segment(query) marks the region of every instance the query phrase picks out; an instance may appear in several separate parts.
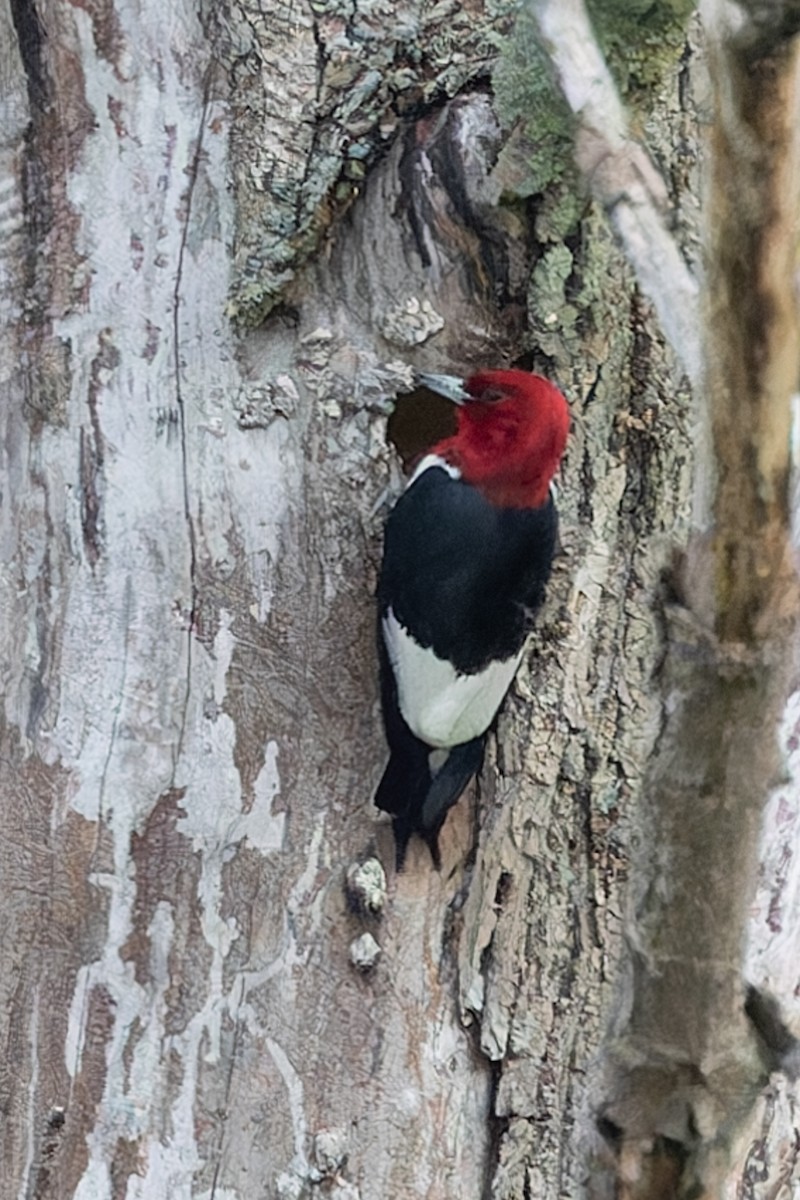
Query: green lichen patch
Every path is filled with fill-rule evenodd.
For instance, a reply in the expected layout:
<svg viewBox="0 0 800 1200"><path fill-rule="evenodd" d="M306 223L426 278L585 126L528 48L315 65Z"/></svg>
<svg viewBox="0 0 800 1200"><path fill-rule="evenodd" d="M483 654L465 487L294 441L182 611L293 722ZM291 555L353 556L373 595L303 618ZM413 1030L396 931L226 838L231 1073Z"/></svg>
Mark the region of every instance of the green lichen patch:
<svg viewBox="0 0 800 1200"><path fill-rule="evenodd" d="M499 119L509 128L519 121L524 122L529 145L528 178L524 187L527 194L541 193L557 182L578 185L572 151L575 120L555 81L548 57L540 42L535 20L529 8L519 10L513 30L509 35L496 39L500 54L492 79Z"/></svg>
<svg viewBox="0 0 800 1200"><path fill-rule="evenodd" d="M500 54L492 76L498 115L507 128L522 123L528 149L526 178L517 184L518 195L556 195L548 201L547 212L538 220L540 238L557 240L574 230L584 206L584 190L574 164L573 147L576 120L559 89L549 58L540 41L536 20L529 5L519 8L512 32L494 37ZM685 26L696 5L690 0L589 0L589 8L597 38L617 84L635 113L643 118L649 114L666 73L674 69L685 47Z"/></svg>
<svg viewBox="0 0 800 1200"><path fill-rule="evenodd" d="M686 23L697 5L691 0L602 0L588 0L587 5L594 24L598 40L618 85L628 99L638 107L648 108L654 89L658 88L666 72L674 67L684 48Z"/></svg>

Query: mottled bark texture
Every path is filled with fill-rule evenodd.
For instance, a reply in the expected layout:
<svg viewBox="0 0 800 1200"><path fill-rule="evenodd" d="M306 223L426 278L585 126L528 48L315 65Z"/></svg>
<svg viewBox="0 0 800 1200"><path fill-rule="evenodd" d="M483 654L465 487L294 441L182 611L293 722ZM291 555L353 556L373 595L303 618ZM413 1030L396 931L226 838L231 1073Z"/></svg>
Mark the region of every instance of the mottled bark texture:
<svg viewBox="0 0 800 1200"><path fill-rule="evenodd" d="M606 1136L617 1158L620 1193L631 1200L659 1196L714 1197L733 1185L763 1115L760 1100L771 1070L795 1071L796 1043L788 1025L794 1001L789 988L778 999L748 983L743 966L747 936L763 942L762 929L749 926L756 885L759 844L768 794L783 775L777 730L796 676L797 617L800 607L790 525L790 414L798 372L797 301L795 291L798 78L795 21L764 17L764 6L733 6L711 0L704 8L713 95L713 113L706 203L705 375L710 456L700 469L714 474L698 497L695 533L671 577L673 592L664 608L668 637L660 678L665 714L646 777L640 814L642 838L633 876L630 981L614 1040L603 1049ZM786 1143L797 1139L790 1122L759 1155L765 1178L779 1188ZM739 1183L751 1195L757 1179L749 1156Z"/></svg>
<svg viewBox="0 0 800 1200"><path fill-rule="evenodd" d="M653 781L676 743L664 718L665 679L701 737L713 702L735 718L773 700L764 657L719 658L712 631L701 635L671 566L688 540L696 420L682 373L605 220L570 167L570 130L528 22L508 42L509 5L335 0L211 4L0 0L0 369L0 673L2 1152L4 1194L36 1200L315 1200L432 1200L607 1195L648 1156L624 1106L637 1089L667 1170L695 1154L686 1078L709 1064L683 1050L681 1007L720 1030L707 983L714 982L747 1052L745 1100L757 1086L736 955L766 763L721 736L709 764L694 742L661 809L655 784L639 809L643 771L656 741ZM441 875L417 847L401 877L393 875L391 833L369 802L385 756L378 712L372 595L385 505L402 485L397 453L388 438L388 398L413 389L412 368L458 369L516 361L544 370L567 391L575 421L560 486L562 553L529 658L499 720L482 777L445 825ZM659 61L639 123L666 178L673 229L690 251L697 223L695 46ZM763 1103L749 1161L781 1178L771 1149L792 1125L792 1093L776 1084ZM727 823L718 778L738 771L760 796L740 803L730 855L712 835ZM749 1001L766 1045L792 1038L759 978ZM774 852L761 881L773 933L792 869ZM390 424L401 452L422 435L428 397L418 394ZM697 910L727 868L737 919ZM629 895L637 902L637 956L624 937ZM681 855L686 817L708 855ZM705 689L683 697L684 672L701 670ZM785 830L797 816L787 795L772 824ZM679 1097L664 1120L651 1099L659 1090ZM679 918L692 948L672 954ZM665 632L690 630L665 658ZM658 1023L665 1002L678 1011L673 1029Z"/></svg>

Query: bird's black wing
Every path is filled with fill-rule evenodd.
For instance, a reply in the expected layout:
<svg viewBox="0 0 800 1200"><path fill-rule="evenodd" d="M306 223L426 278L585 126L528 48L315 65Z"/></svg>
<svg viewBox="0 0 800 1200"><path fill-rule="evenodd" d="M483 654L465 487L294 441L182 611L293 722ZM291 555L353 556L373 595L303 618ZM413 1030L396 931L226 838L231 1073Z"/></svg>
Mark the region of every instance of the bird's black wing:
<svg viewBox="0 0 800 1200"><path fill-rule="evenodd" d="M494 506L475 488L451 477L443 468L432 467L425 470L400 498L387 520L383 564L377 593L382 614L391 607L400 624L410 631L420 645L432 648L437 656L453 663L462 673L475 673L492 660L510 658L521 648L532 612L540 605L550 570L556 541L557 515L551 498L539 509L511 509Z"/></svg>

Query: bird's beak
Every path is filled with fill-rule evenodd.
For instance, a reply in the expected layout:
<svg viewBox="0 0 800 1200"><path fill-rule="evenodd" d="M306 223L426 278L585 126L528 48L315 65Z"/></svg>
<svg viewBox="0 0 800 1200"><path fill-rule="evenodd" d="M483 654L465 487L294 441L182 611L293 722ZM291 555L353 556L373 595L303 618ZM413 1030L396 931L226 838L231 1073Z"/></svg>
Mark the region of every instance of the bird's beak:
<svg viewBox="0 0 800 1200"><path fill-rule="evenodd" d="M472 399L471 395L465 390L463 381L455 376L417 372L415 378L418 384L449 400L459 406Z"/></svg>

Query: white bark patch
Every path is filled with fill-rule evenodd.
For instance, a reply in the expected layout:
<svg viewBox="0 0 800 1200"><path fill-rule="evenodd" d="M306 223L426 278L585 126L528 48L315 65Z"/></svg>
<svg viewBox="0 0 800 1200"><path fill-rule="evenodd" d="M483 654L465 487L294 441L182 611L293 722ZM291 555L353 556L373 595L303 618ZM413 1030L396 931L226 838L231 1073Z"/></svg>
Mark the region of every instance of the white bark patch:
<svg viewBox="0 0 800 1200"><path fill-rule="evenodd" d="M267 744L264 764L255 783L255 801L249 813L241 819L237 827L237 833L241 830L241 836L247 839L248 844L265 855L281 851L285 833L286 813L272 814L273 802L280 793L281 786L277 763L278 755L278 744L273 740Z"/></svg>
<svg viewBox="0 0 800 1200"><path fill-rule="evenodd" d="M80 566L64 595L59 691L52 704L55 719L41 736L43 757L73 770L79 782L71 805L98 826L96 886L108 892L108 924L102 953L78 973L69 1013L65 1060L73 1081L82 1069L89 1005L96 988L108 995L112 1014L105 1050L105 1079L95 1125L88 1139L89 1160L76 1193L80 1200L111 1194L107 1166L119 1136L141 1143L142 1173L128 1180L128 1197L190 1197L193 1175L203 1166L196 1115L201 1069L220 1060L222 1027L256 1021L246 1001L246 989L266 973L224 979L224 963L241 932L235 917L223 915L223 869L243 842L264 854L280 849L286 820L270 812L280 787L277 743L269 745L251 813L243 815L232 718L221 711L235 639L224 613L211 654L190 628L197 563L212 562L223 575L241 553L262 619L269 610L272 565L278 554L280 526L299 473L285 418L252 432L238 428L230 400L241 384L233 343L222 319L229 273L226 241L231 209L224 182L229 121L214 102L199 116L195 80L184 53L164 52L162 13L154 3L119 9L121 35L133 49L122 79L95 50L90 17L74 9L86 71L87 99L98 123L69 182L69 198L81 218L78 249L87 257L87 309L56 321L55 334L71 344L74 371L68 425L42 431L50 502L79 558L84 535L77 495L78 429L91 428L103 444L97 560L93 572ZM176 916L171 903L159 901L146 928L150 956L147 986L138 983L124 949L133 928L138 882L130 848L159 798L171 789L181 794L178 830L201 855L197 898L202 935L212 953L199 1009L182 1030L167 1026L169 977ZM203 42L192 8L171 11L169 37L193 47ZM168 1096L163 1063L169 1053L180 1066L178 1087ZM194 209L188 210L188 186L196 167ZM97 365L99 346L110 346L109 365ZM42 566L30 559L31 587ZM194 160L202 134L202 160ZM94 387L94 412L86 402Z"/></svg>
<svg viewBox="0 0 800 1200"><path fill-rule="evenodd" d="M304 1095L302 1079L289 1060L284 1051L272 1038L266 1038L265 1043L286 1086L286 1103L291 1116L294 1137L295 1153L291 1168L293 1173L304 1175L308 1173L309 1165L305 1150L308 1130L304 1107Z"/></svg>
<svg viewBox="0 0 800 1200"><path fill-rule="evenodd" d="M797 866L797 848L800 843L800 692L795 692L788 700L780 736L787 772L787 779L773 791L765 808L761 839L759 880L751 917L745 972L748 981L769 992L780 1000L783 1017L796 1037L800 1037L800 999L797 994L797 964L800 959L800 871Z"/></svg>

